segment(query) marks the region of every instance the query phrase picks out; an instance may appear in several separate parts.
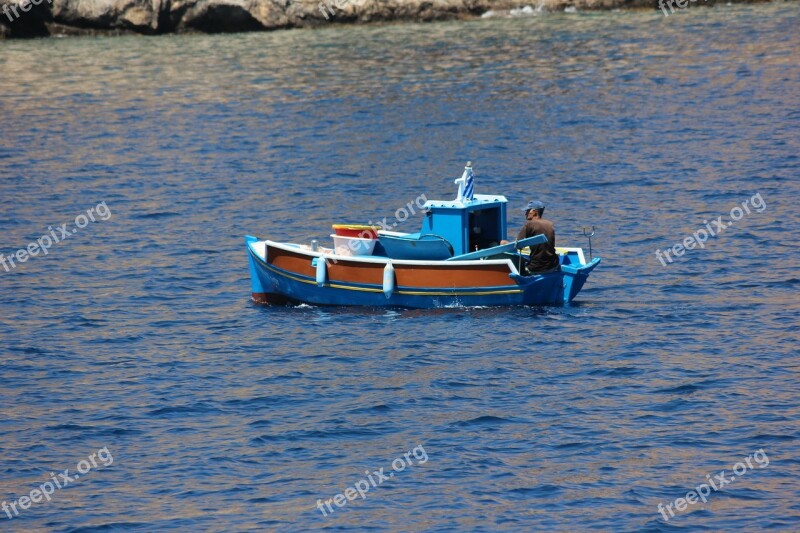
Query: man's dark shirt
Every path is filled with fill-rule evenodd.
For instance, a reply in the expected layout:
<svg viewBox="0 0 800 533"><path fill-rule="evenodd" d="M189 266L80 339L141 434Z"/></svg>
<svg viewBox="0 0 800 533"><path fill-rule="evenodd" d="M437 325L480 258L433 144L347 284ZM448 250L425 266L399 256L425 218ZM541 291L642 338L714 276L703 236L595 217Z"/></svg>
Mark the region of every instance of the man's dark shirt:
<svg viewBox="0 0 800 533"><path fill-rule="evenodd" d="M548 242L531 247L531 256L528 265L528 270L533 273L538 272L545 272L556 268L559 264L559 259L555 249L555 234L553 222L543 219L528 220L518 234L517 240L520 240L542 234L547 237Z"/></svg>

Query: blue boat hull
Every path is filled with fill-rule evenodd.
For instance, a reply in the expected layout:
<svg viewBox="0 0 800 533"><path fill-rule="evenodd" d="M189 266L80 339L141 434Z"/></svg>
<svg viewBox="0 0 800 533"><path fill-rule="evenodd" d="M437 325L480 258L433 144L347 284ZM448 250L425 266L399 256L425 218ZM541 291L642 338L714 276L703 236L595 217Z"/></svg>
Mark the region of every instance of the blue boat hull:
<svg viewBox="0 0 800 533"><path fill-rule="evenodd" d="M430 283L406 285L399 282L388 297L384 285L366 282L329 280L321 284L308 271L300 272L275 265L257 252L254 245L258 240L254 237L246 237L253 297L256 302L284 304L299 302L318 305L420 308L424 309L450 307L538 305L562 305L571 302L582 288L589 274L600 261L599 257L585 265L563 265L560 271L540 275L524 276L511 272L501 278L508 280L506 285L466 287L443 286L424 286ZM385 263L364 264L351 259L342 260L339 265L352 267L356 265L368 269L384 270ZM484 265L489 266L490 262L481 263L474 266L448 262L447 270L452 270L454 274L472 268L479 269ZM397 269L414 270L414 265L397 263ZM307 252L310 262L316 254ZM449 277L446 271L442 275L443 281ZM403 279L412 279L407 273Z"/></svg>

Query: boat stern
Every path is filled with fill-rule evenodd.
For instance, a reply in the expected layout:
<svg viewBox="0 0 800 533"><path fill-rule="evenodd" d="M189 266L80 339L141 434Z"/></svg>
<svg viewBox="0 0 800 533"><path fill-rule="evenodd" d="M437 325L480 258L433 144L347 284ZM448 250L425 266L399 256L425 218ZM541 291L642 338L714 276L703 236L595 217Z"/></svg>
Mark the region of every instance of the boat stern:
<svg viewBox="0 0 800 533"><path fill-rule="evenodd" d="M562 265L561 268L563 275L562 290L563 288L562 301L566 304L570 303L581 290L589 275L600 262L602 260L598 257L591 260L588 264L580 265Z"/></svg>
<svg viewBox="0 0 800 533"><path fill-rule="evenodd" d="M581 290L589 275L600 262L601 258L594 258L588 263L583 262L582 250L579 254L575 252L573 259L582 258L571 263L567 260L556 271L545 273L525 276L518 274L509 275L524 291L523 299L525 305L552 305L569 304ZM566 260L570 256L565 256Z"/></svg>

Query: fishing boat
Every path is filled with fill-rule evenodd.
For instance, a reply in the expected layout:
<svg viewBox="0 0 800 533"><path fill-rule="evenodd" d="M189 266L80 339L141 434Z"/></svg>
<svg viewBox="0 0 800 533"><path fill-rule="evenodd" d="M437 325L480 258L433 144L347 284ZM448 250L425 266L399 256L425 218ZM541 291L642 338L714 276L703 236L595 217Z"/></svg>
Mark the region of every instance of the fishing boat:
<svg viewBox="0 0 800 533"><path fill-rule="evenodd" d="M506 208L508 202L504 196L474 194L474 178L472 166L468 163L461 177L455 181L459 186L455 200L427 200L423 206L421 228L417 233L401 233L358 224L334 224L333 247L322 246L315 240L307 244L276 241L245 236L251 279L252 300L258 303L280 304L303 303L319 305L428 308L473 306L563 305L573 301L600 260L598 256L587 261L581 248L557 248L560 266L546 273L529 274L524 267L529 259L529 247L547 242L545 235L502 244L507 234Z"/></svg>

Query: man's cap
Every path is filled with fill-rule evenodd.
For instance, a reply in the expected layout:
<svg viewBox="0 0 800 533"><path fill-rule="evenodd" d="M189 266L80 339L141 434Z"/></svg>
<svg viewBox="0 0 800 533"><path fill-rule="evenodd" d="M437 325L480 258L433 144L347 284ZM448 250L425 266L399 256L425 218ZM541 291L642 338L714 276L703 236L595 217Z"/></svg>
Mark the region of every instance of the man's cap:
<svg viewBox="0 0 800 533"><path fill-rule="evenodd" d="M543 202L537 200L533 200L528 202L527 206L521 209L523 211L527 211L532 209L537 210L541 210L545 208L545 206Z"/></svg>

